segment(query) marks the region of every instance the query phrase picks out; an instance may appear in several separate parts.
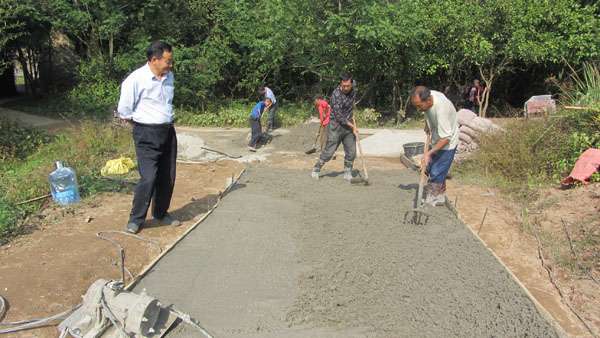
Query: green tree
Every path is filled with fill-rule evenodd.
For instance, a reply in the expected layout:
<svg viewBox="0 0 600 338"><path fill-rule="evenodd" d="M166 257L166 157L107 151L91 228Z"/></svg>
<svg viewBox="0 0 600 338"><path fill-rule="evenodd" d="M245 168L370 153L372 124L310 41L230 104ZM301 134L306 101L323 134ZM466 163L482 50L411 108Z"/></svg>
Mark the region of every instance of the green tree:
<svg viewBox="0 0 600 338"><path fill-rule="evenodd" d="M444 32L463 31L455 38L457 48L453 52L449 50L445 52L453 59L463 59L462 68L469 63L477 67L480 77L487 85L481 111L481 115L485 116L489 102L489 96L496 80L505 73L513 71L518 64L554 64L566 61L573 63L578 63L584 60L597 58L600 54L600 19L594 14L597 10L596 5L583 6L571 0L541 1L512 0L483 2L478 6L466 6L461 9L464 21L454 20L448 22ZM439 6L454 7L458 1L442 1ZM463 24L469 22L468 26Z"/></svg>

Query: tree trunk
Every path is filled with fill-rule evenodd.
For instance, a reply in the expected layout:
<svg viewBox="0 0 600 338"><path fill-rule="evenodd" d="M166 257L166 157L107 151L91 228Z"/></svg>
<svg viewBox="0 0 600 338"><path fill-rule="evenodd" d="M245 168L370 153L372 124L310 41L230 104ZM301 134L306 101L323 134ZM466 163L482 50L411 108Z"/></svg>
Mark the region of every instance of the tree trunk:
<svg viewBox="0 0 600 338"><path fill-rule="evenodd" d="M114 34L111 32L109 36L109 42L108 40L109 46L109 61L111 64L113 59L114 43Z"/></svg>
<svg viewBox="0 0 600 338"><path fill-rule="evenodd" d="M481 66L479 70L481 78L484 82L486 86L482 94L482 99L479 104L479 116L485 118L487 114L487 110L489 106L489 98L492 88L493 83L495 76L495 71L493 66L491 66L487 75Z"/></svg>
<svg viewBox="0 0 600 338"><path fill-rule="evenodd" d="M28 62L22 49L20 47L17 51L17 58L20 64L22 69L25 82L25 86L26 90L27 93L33 95L35 94L35 89L33 85L33 79L31 74L29 68Z"/></svg>

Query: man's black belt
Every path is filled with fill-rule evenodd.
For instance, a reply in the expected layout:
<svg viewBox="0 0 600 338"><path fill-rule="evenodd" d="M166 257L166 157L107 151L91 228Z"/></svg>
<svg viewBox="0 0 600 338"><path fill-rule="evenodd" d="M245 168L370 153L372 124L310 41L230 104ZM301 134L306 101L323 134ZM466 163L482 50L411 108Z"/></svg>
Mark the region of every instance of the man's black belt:
<svg viewBox="0 0 600 338"><path fill-rule="evenodd" d="M154 128L164 128L173 127L174 124L171 121L171 123L153 124L149 124L141 123L134 121L134 125L143 127Z"/></svg>

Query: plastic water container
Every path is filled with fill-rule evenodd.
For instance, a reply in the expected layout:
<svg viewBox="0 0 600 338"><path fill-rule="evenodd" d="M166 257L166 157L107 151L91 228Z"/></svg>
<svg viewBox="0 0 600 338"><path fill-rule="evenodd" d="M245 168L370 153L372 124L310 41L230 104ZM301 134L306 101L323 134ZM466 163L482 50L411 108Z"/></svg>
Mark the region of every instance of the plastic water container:
<svg viewBox="0 0 600 338"><path fill-rule="evenodd" d="M55 163L56 169L49 175L49 179L53 200L60 205L67 205L79 202L80 198L77 181L76 174L72 168L63 166L62 162L56 161Z"/></svg>

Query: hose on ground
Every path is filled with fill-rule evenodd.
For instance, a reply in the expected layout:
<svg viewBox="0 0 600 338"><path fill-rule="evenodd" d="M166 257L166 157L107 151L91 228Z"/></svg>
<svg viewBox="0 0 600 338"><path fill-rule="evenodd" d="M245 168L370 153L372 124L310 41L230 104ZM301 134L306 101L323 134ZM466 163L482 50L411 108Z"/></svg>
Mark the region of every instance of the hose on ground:
<svg viewBox="0 0 600 338"><path fill-rule="evenodd" d="M68 310L48 317L42 318L34 319L12 322L5 322L7 323L0 322L0 327L10 327L6 328L0 329L0 334L5 334L47 326L55 322L55 321L62 320L70 315L74 311L82 305L80 304ZM7 303L5 299L0 295L0 320L4 319L7 309Z"/></svg>
<svg viewBox="0 0 600 338"><path fill-rule="evenodd" d="M209 338L213 338L214 337L194 319L188 314L182 312L172 307L171 307L169 311L178 317L184 322L192 326L202 333L205 337Z"/></svg>

